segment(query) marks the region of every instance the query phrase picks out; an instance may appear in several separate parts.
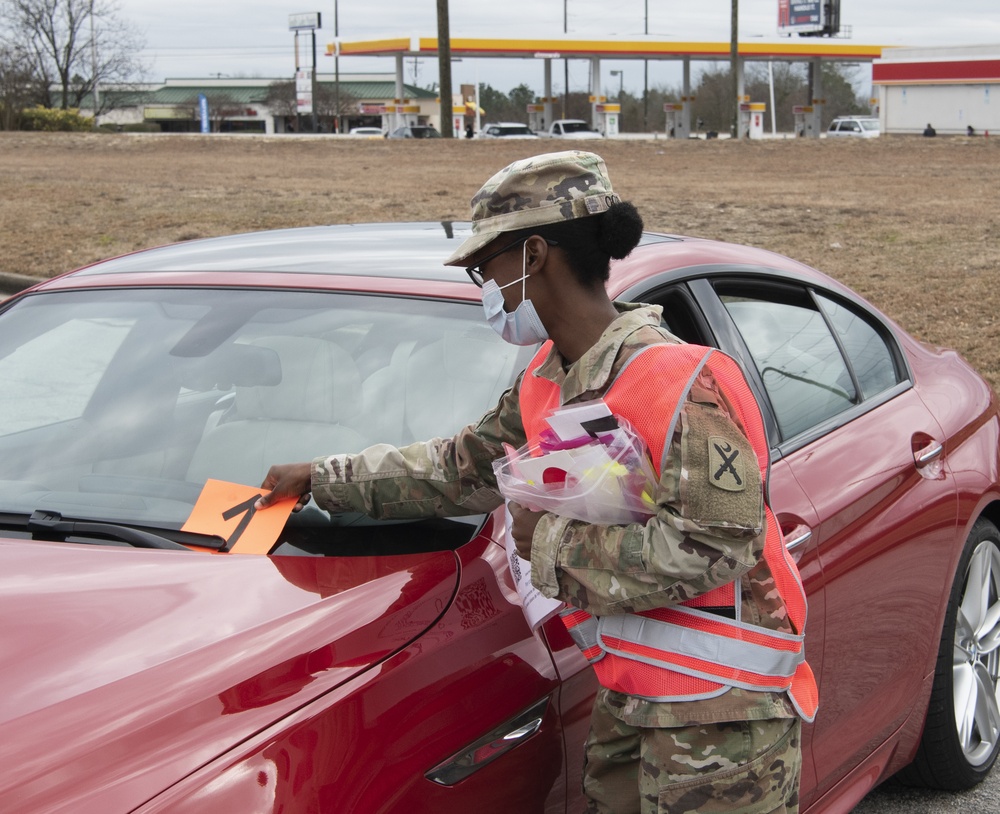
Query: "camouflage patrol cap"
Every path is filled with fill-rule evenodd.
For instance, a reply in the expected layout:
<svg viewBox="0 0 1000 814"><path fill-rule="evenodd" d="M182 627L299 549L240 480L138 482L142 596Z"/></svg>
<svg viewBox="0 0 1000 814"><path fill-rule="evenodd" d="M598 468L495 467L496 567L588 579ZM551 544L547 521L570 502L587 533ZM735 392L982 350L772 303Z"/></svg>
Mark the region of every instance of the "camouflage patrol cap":
<svg viewBox="0 0 1000 814"><path fill-rule="evenodd" d="M445 265L461 265L471 256L503 233L599 214L607 210L612 203L620 202L620 198L612 190L604 159L593 153L573 150L544 154L513 162L490 178L472 199L472 235L445 261Z"/></svg>

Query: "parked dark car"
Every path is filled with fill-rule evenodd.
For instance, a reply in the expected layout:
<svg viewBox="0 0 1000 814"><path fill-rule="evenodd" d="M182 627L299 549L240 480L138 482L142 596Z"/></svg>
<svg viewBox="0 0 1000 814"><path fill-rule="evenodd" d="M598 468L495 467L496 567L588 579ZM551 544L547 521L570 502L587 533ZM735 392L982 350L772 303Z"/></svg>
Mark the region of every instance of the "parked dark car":
<svg viewBox="0 0 1000 814"><path fill-rule="evenodd" d="M291 517L268 554L239 554L238 534L193 531L188 518L208 481L258 486L270 464L450 435L494 404L534 352L503 343L483 320L479 291L461 270L440 265L469 229L451 222L314 227L193 241L105 261L44 282L0 304L0 753L0 811L33 814L65 812L487 812L579 810L582 755L596 679L557 618L533 634L522 616L503 547L503 511L470 518L381 523L353 514L331 516L311 506ZM997 680L1000 669L1000 424L995 393L955 352L923 345L843 285L800 263L760 249L649 233L628 259L614 264L609 289L616 298L663 304L666 326L682 339L721 347L743 365L762 406L772 451L771 502L809 593L808 657L821 685L820 715L803 731L802 812L846 812L878 782L896 773L940 789L965 789L987 776L1000 748Z"/></svg>

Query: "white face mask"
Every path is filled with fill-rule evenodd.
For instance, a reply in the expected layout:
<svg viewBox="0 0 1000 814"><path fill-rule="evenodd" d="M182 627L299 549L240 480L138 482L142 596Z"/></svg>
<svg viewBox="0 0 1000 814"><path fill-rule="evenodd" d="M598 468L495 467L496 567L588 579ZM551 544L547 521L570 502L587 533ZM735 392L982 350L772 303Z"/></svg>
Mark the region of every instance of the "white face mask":
<svg viewBox="0 0 1000 814"><path fill-rule="evenodd" d="M525 286L528 275L526 269L526 243L522 253L522 277L500 287L493 280L485 281L482 290L482 302L487 322L508 343L524 346L536 344L547 339L548 334L531 301L525 298ZM512 313L505 311L502 289L518 283L522 283L522 301Z"/></svg>

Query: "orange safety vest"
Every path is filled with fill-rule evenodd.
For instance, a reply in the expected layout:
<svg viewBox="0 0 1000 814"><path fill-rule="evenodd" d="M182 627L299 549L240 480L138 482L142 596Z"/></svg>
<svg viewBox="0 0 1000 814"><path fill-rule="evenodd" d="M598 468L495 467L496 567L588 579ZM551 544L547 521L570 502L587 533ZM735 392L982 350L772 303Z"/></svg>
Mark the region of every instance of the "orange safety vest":
<svg viewBox="0 0 1000 814"><path fill-rule="evenodd" d="M560 614L569 632L593 666L602 687L656 701L700 700L715 697L735 686L757 691L787 692L799 715L812 722L818 706L818 688L804 654L806 599L798 569L788 553L774 515L765 503L766 534L763 558L774 579L794 633L785 633L740 621L741 599L737 581L680 604L641 612L595 617L583 610L570 608ZM757 456L765 488L769 462L768 443L759 407L737 362L720 351L699 345L663 343L647 346L630 357L603 397L613 414L625 418L646 443L659 477L683 406L698 375L707 367L729 400ZM519 397L522 419L529 444L538 441L549 413L561 406L559 385L535 374L553 346L550 340L538 351L523 376ZM722 607L733 609L735 619L702 609Z"/></svg>

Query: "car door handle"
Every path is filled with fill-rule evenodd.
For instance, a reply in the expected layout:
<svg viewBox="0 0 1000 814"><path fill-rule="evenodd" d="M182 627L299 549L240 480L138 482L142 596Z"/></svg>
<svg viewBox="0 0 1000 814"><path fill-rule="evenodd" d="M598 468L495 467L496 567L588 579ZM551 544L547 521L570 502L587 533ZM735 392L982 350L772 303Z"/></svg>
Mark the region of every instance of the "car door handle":
<svg viewBox="0 0 1000 814"><path fill-rule="evenodd" d="M440 785L451 786L472 774L534 735L541 728L548 706L549 699L547 697L529 707L426 773L426 778Z"/></svg>
<svg viewBox="0 0 1000 814"><path fill-rule="evenodd" d="M791 551L799 549L808 543L813 533L812 528L799 517L794 515L787 515L778 518L779 524L785 544L786 550Z"/></svg>
<svg viewBox="0 0 1000 814"><path fill-rule="evenodd" d="M914 452L914 458L917 468L923 468L938 460L943 452L943 444L936 442L931 442L930 444Z"/></svg>
<svg viewBox="0 0 1000 814"><path fill-rule="evenodd" d="M806 544L812 538L812 530L807 527L797 527L792 534L785 537L785 546L788 551L792 551Z"/></svg>
<svg viewBox="0 0 1000 814"><path fill-rule="evenodd" d="M943 443L924 433L919 432L914 434L911 443L911 447L916 470L921 477L928 480L937 480L945 477L943 456L944 448Z"/></svg>

